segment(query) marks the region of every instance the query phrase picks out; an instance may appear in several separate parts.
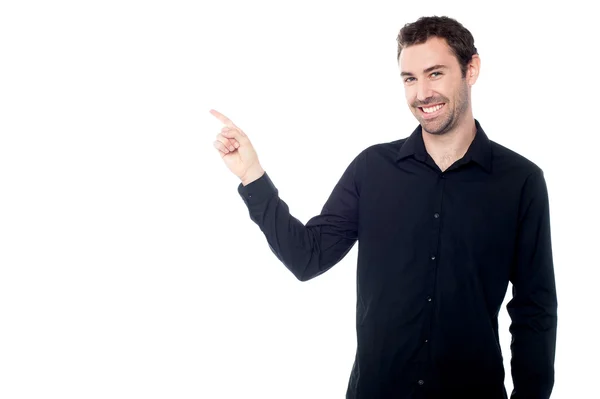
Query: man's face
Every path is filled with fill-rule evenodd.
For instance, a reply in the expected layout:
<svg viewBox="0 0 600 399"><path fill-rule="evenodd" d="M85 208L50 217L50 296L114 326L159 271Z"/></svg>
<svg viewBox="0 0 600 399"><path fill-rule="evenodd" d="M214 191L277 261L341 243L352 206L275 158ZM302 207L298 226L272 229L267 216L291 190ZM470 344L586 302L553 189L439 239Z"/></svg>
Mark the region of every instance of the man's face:
<svg viewBox="0 0 600 399"><path fill-rule="evenodd" d="M466 79L463 79L459 63L444 39L433 37L422 44L412 45L402 50L399 61L407 102L411 111L415 116L425 131L432 134L441 135L448 132L455 126L469 107L469 86Z"/></svg>

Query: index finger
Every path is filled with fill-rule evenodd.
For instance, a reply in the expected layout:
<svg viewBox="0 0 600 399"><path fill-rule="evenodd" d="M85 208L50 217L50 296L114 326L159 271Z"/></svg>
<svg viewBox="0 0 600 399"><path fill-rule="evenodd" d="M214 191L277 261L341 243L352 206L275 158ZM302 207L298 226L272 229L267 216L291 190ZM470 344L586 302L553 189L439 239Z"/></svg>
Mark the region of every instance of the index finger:
<svg viewBox="0 0 600 399"><path fill-rule="evenodd" d="M237 126L228 118L224 115L217 111L211 108L209 112L216 117L223 123L228 126L231 127L237 128Z"/></svg>

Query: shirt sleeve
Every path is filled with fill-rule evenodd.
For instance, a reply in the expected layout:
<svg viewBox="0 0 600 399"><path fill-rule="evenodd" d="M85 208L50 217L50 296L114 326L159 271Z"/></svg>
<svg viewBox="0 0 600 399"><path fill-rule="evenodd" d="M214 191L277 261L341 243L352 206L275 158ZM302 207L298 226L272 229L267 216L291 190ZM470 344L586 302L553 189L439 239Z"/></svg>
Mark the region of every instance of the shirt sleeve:
<svg viewBox="0 0 600 399"><path fill-rule="evenodd" d="M543 173L540 168L528 177L524 185L519 213L519 226L516 253L510 279L513 285L512 299L506 306L511 319L510 331L512 336L511 345L511 370L514 388L510 399L549 399L554 383L554 368L557 320L557 301L551 242L551 236L548 193Z"/></svg>
<svg viewBox="0 0 600 399"><path fill-rule="evenodd" d="M250 217L260 228L264 234L271 250L282 263L301 281L307 281L327 271L345 257L358 239L358 212L360 180L358 176L362 152L348 166L332 191L320 214L311 218L305 225L292 215L287 204L279 197L277 189L266 172L260 178L245 186L240 183L238 191L248 208Z"/></svg>

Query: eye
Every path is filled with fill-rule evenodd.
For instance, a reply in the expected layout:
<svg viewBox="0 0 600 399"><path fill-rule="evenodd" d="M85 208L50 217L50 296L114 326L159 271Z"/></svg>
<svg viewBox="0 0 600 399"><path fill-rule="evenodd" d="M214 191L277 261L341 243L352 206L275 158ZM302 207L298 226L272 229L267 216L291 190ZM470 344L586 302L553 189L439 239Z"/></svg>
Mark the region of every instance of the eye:
<svg viewBox="0 0 600 399"><path fill-rule="evenodd" d="M436 74L441 75L443 74L440 72L434 72L430 75L432 76Z"/></svg>
<svg viewBox="0 0 600 399"><path fill-rule="evenodd" d="M405 83L409 83L410 81L410 79L415 79L413 77L409 77L404 80Z"/></svg>

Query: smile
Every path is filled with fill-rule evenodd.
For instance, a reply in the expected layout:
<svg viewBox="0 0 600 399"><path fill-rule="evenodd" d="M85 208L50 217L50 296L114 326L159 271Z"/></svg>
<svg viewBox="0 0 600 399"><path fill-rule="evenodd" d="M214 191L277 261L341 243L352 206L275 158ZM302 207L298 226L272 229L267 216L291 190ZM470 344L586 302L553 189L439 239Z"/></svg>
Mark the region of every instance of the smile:
<svg viewBox="0 0 600 399"><path fill-rule="evenodd" d="M419 108L426 119L431 118L437 116L440 112L440 110L444 107L445 103L440 104L429 107L417 107Z"/></svg>

